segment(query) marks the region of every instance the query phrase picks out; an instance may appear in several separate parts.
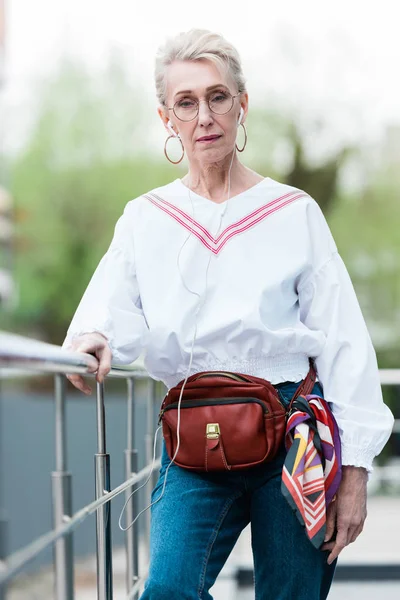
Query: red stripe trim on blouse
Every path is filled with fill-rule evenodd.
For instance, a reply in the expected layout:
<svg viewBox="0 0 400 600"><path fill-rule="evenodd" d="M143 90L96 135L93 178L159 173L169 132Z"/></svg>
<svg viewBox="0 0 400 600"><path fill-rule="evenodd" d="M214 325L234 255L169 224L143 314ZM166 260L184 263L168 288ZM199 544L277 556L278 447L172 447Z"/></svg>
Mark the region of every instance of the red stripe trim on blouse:
<svg viewBox="0 0 400 600"><path fill-rule="evenodd" d="M273 200L250 213L237 222L230 225L216 238L215 238L199 223L196 220L173 204L167 201L156 194L152 193L148 195L153 197L161 202L190 222L203 232L208 239L216 245L222 237L230 230L242 224L247 220L265 210L269 207L294 195L299 194L299 190L289 192L286 194Z"/></svg>
<svg viewBox="0 0 400 600"><path fill-rule="evenodd" d="M225 245L227 241L236 235L244 232L278 210L300 198L307 197L307 193L296 191L292 191L267 203L228 227L216 238L215 238L199 223L189 215L171 203L153 193L143 195L153 204L176 220L181 225L196 236L203 244L207 248L215 254L219 253ZM219 243L225 235L226 236L224 240Z"/></svg>

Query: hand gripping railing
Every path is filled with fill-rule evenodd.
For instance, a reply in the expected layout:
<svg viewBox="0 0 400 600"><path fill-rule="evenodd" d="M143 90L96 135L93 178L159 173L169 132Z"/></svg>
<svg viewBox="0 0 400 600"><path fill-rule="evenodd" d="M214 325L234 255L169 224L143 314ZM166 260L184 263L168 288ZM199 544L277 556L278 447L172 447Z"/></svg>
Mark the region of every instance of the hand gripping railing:
<svg viewBox="0 0 400 600"><path fill-rule="evenodd" d="M144 370L139 368L113 368L108 376L127 379L127 447L125 451L125 481L114 490L110 489L110 458L106 448L106 437L104 395L104 384L97 383L97 451L95 458L95 500L72 515L71 487L71 474L67 471L66 450L65 388L65 374L74 373L90 375L89 370L97 369L97 360L91 355L70 352L55 346L6 333L0 333L0 377L11 376L26 376L42 373L53 373L55 380L55 470L52 474L52 489L54 529L0 562L0 600L5 591L6 585L27 563L52 544L54 544L55 600L74 600L74 565L72 533L90 514L96 512L97 596L99 600L111 600L113 596L111 530L111 500L122 493L128 498L135 486L151 474L152 442L154 431L154 405L156 397L155 382L149 379ZM137 378L147 378L149 387L146 444L147 465L138 472L137 451L134 447L134 385ZM136 600L148 569L139 578L139 541L137 527L126 530L126 588L129 599ZM126 509L127 523L131 522L138 510L136 494L128 503ZM148 540L150 520L146 520L146 536ZM155 468L161 464L159 458L155 463ZM151 489L146 496L150 499Z"/></svg>

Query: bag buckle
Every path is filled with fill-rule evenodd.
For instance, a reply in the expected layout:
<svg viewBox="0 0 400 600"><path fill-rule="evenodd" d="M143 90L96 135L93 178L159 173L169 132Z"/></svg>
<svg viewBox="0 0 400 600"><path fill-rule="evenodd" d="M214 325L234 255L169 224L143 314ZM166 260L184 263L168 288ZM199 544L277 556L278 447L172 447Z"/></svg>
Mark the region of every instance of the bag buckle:
<svg viewBox="0 0 400 600"><path fill-rule="evenodd" d="M206 435L207 439L218 439L220 435L220 428L219 423L208 423L206 426Z"/></svg>

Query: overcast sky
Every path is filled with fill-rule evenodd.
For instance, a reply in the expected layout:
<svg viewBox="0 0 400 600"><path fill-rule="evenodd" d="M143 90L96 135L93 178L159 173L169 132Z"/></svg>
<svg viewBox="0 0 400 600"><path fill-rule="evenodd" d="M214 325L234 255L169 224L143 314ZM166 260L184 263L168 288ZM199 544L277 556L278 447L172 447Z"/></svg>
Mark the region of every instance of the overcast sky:
<svg viewBox="0 0 400 600"><path fill-rule="evenodd" d="M32 81L54 69L60 56L68 51L95 67L101 65L111 48L119 48L147 89L152 92L154 55L159 44L168 36L193 27L202 27L220 32L236 45L242 57L251 100L256 103L267 98L282 98L285 103L300 111L321 111L323 106L328 118L338 121L338 126L344 133L351 128L352 118L357 123L356 128L380 132L386 122L400 121L400 88L398 74L400 56L398 4L392 0L369 1L353 0L336 0L332 2L308 0L283 0L272 2L268 0L199 0L195 2L155 0L148 1L123 0L6 0L6 86L2 93L6 103L16 105L29 97Z"/></svg>

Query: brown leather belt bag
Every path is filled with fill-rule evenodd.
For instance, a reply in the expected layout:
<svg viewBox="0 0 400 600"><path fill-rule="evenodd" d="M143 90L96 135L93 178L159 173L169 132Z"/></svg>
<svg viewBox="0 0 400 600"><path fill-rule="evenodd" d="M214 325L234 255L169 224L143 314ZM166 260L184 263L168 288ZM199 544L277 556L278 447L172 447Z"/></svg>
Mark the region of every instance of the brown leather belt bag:
<svg viewBox="0 0 400 600"><path fill-rule="evenodd" d="M180 446L174 462L181 467L198 471L218 471L246 469L271 460L277 453L283 442L287 417L294 399L300 395L307 395L312 391L316 377L314 368L310 360L310 371L294 395L288 408L283 405L275 388L270 382L261 378L244 374L224 371L200 372L188 378L183 392L180 410ZM159 420L162 424L164 438L168 455L172 460L177 447L178 402L184 380L169 390L161 406Z"/></svg>

